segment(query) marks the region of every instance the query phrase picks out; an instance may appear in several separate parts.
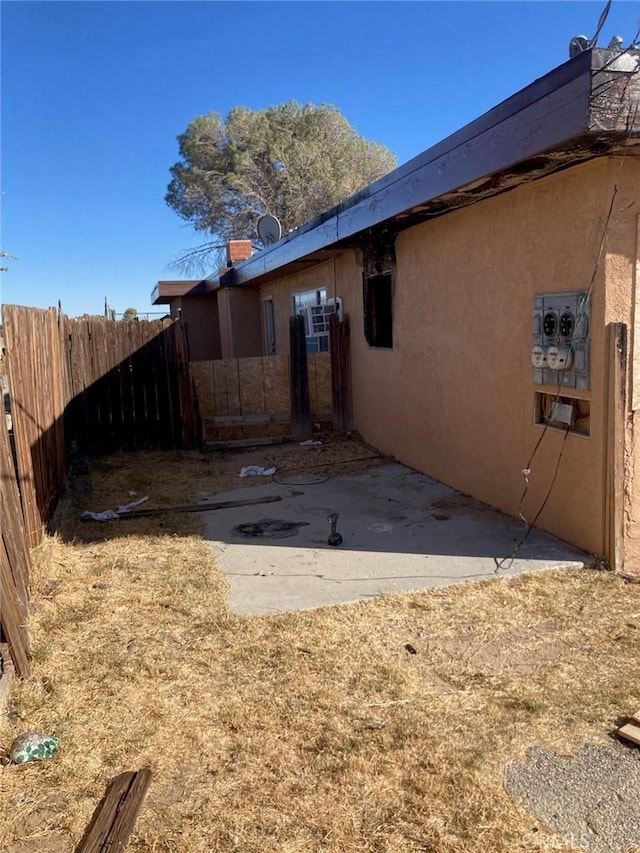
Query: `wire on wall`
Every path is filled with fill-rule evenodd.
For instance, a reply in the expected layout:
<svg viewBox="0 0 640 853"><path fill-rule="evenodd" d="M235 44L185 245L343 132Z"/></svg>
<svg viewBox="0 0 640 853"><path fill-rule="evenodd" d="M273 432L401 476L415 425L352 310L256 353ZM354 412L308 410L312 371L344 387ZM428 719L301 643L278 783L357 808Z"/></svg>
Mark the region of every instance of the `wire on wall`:
<svg viewBox="0 0 640 853"><path fill-rule="evenodd" d="M554 472L546 493L532 520L528 521L524 514L524 505L529 489L533 463L550 426L547 420L522 471L524 482L518 508L518 516L526 526L526 530L508 557L496 562L495 574L502 569L506 563L510 565L522 546L526 541L548 502L556 482L565 448L566 440L570 430L569 426L565 429ZM603 259L618 190L615 183L603 228L595 264L586 293L581 302L574 329L579 328L587 310L590 306L595 282ZM634 110L629 110L627 125L628 129L626 143L620 163L621 169L628 150L628 144L638 113L638 104ZM562 391L562 378L560 378L552 406L559 401ZM573 334L568 346L572 346ZM639 73L637 68L632 74Z"/></svg>

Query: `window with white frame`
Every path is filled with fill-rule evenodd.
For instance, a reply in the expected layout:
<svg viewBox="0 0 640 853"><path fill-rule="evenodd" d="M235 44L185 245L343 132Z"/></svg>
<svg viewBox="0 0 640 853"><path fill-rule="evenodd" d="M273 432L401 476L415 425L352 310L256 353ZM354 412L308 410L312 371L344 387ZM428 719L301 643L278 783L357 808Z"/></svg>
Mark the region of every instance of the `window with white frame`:
<svg viewBox="0 0 640 853"><path fill-rule="evenodd" d="M304 319L307 352L329 352L330 315L335 311L334 299L328 299L326 288L296 293L293 298L293 313L302 315Z"/></svg>

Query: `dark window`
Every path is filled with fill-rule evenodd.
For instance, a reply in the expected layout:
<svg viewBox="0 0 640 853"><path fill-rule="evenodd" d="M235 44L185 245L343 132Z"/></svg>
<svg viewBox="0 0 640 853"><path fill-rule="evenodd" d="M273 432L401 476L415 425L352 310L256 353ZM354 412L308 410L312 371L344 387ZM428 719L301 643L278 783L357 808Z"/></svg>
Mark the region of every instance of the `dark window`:
<svg viewBox="0 0 640 853"><path fill-rule="evenodd" d="M364 313L365 335L367 341L371 347L393 348L392 309L392 297L393 285L391 272L364 277Z"/></svg>

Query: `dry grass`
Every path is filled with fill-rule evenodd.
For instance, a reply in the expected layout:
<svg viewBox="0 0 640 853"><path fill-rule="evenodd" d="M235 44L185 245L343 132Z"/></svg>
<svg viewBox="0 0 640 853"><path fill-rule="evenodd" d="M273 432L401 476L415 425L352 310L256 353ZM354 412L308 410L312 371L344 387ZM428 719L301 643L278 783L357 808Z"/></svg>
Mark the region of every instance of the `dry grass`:
<svg viewBox="0 0 640 853"><path fill-rule="evenodd" d="M534 744L570 752L585 740L605 741L619 716L640 707L640 587L599 571L565 572L449 588L302 613L248 619L235 616L226 609L226 585L198 531L198 516L173 515L103 526L75 522L80 504L102 509L124 501L130 490L152 494L159 504L186 503L238 483L237 471L249 458L151 454L110 458L93 467L93 496L75 495L59 532L35 552L33 632L34 676L13 690L12 713L0 722L0 744L8 747L17 732L37 726L60 734L62 749L53 762L0 768L0 836L6 853L73 850L110 778L123 770L150 766L155 775L129 847L132 851L280 853L377 853L572 850L567 842L549 833L510 801L503 788L504 766ZM248 460L293 468L309 459L308 450L279 448ZM348 469L347 460L368 452L349 443L325 449L316 458Z"/></svg>

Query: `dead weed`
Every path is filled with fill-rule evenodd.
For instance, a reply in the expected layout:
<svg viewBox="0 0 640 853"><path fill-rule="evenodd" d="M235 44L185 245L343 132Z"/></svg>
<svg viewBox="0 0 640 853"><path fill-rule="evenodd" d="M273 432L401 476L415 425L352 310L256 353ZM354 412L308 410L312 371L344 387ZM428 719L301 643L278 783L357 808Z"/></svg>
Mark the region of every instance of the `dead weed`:
<svg viewBox="0 0 640 853"><path fill-rule="evenodd" d="M226 585L198 531L197 515L162 516L101 526L76 523L79 501L101 510L122 503L128 492L149 493L159 505L193 502L196 489L211 494L237 484L238 459L195 454L114 456L93 466L91 498L74 496L60 517L60 532L35 551L32 633L34 649L33 675L13 690L10 711L0 722L0 743L7 748L17 732L38 727L61 736L61 753L50 763L0 767L0 837L10 853L73 850L110 778L125 769L151 766L154 778L130 844L131 851L254 853L471 851L558 850L558 841L510 801L503 787L503 767L533 745L571 751L585 739L605 741L618 716L640 706L640 588L603 572L569 571L455 587L294 614L244 619L226 609ZM349 453L341 448L330 461L346 467ZM264 463L282 465L283 456L265 454Z"/></svg>

